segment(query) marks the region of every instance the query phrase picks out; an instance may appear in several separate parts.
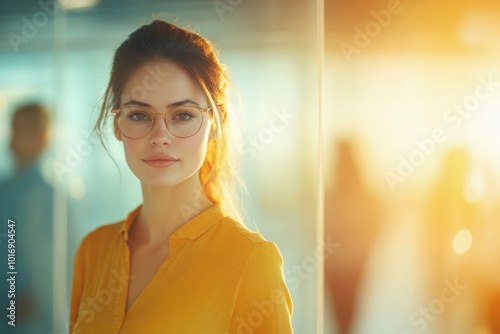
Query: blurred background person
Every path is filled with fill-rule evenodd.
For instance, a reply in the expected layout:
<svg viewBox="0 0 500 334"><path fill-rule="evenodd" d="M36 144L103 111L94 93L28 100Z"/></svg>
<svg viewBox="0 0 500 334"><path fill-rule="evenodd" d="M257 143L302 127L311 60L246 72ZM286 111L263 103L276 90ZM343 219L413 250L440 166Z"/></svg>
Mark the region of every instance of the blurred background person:
<svg viewBox="0 0 500 334"><path fill-rule="evenodd" d="M0 208L1 224L0 252L2 267L1 292L2 320L0 324L0 332L5 333L13 332L18 333L49 333L52 329L52 258L53 187L45 181L41 170L40 157L49 145L51 129L50 124L50 112L40 104L30 104L16 110L13 115L11 129L10 148L15 166L13 175L9 178L0 183ZM15 221L15 271L17 272L15 284L16 289L14 298L16 307L15 316L15 328L7 325L6 310L10 301L7 295L9 288L7 281L7 262L8 248L7 223L8 219Z"/></svg>
<svg viewBox="0 0 500 334"><path fill-rule="evenodd" d="M352 327L357 315L360 287L364 277L365 267L381 223L381 209L377 200L369 191L363 181L358 162L355 158L355 152L353 142L349 140L341 140L337 146L338 151L336 167L334 171L334 182L332 186L326 188L325 201L325 240L332 239L341 246L325 259L325 293L330 294L333 303L334 315L340 334L352 333Z"/></svg>
<svg viewBox="0 0 500 334"><path fill-rule="evenodd" d="M472 329L460 322L460 318L457 313L461 307L476 305L476 294L474 280L474 266L472 255L476 246L472 239L480 224L477 208L478 204L469 202L466 197L467 178L470 167L468 154L463 148L455 148L445 155L434 185L430 191L422 227L423 235L420 242L428 269L427 282L428 301L441 297L443 289L447 289L449 284L458 281L458 289L457 293L450 292L442 310L437 306L430 309L434 324L439 333L469 333ZM474 326L472 321L470 326Z"/></svg>
<svg viewBox="0 0 500 334"><path fill-rule="evenodd" d="M477 315L478 331L473 333L500 334L500 244L497 237L500 236L500 204L498 196L499 191L492 178L493 174L497 174L497 169L487 172L482 165L481 172L483 183L488 185L487 190L484 195L478 206L479 220L480 224L476 230L473 230L473 245L472 245L474 261L473 266L469 266L467 269L474 272L474 279L473 283L477 294Z"/></svg>

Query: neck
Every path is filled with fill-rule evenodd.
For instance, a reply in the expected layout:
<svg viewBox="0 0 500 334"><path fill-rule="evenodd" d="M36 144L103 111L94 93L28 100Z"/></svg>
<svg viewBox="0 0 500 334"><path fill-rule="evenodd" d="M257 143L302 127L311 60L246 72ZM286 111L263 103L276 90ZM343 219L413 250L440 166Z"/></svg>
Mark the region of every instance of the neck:
<svg viewBox="0 0 500 334"><path fill-rule="evenodd" d="M138 244L155 247L168 244L169 237L178 229L193 218L213 205L207 198L202 189L199 179L198 172L192 177L173 187L164 188L159 188L141 184L143 196L143 205L133 225L133 235L134 239Z"/></svg>
<svg viewBox="0 0 500 334"><path fill-rule="evenodd" d="M25 171L26 169L30 167L34 164L36 160L35 158L17 157L16 156L15 167L16 173L20 173Z"/></svg>

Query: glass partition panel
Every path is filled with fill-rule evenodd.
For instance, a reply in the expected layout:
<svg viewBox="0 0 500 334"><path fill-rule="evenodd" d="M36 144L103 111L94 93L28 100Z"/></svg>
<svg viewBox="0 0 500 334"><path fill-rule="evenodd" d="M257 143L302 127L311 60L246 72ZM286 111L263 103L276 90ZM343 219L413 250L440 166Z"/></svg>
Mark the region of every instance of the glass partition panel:
<svg viewBox="0 0 500 334"><path fill-rule="evenodd" d="M326 265L325 293L326 297L325 328L328 333L496 333L499 329L499 244L498 203L499 176L498 171L500 80L498 39L500 11L499 3L492 1L364 1L332 0L325 3L326 41L325 64L326 69L325 104L333 107L326 111L329 134L326 140L325 159L329 161L325 178L325 235L337 235L339 244L347 244Z"/></svg>

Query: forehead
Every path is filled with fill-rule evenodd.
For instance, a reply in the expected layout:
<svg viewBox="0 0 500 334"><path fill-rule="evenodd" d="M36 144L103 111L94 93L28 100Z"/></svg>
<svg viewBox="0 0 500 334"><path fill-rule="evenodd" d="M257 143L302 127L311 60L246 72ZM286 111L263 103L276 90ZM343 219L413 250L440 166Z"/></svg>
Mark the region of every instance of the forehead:
<svg viewBox="0 0 500 334"><path fill-rule="evenodd" d="M164 106L171 103L187 99L190 99L200 104L207 104L208 100L200 84L191 76L187 70L174 62L169 60L159 60L146 63L131 73L127 80L120 99L121 104L125 103L130 100L134 100L147 103L153 106Z"/></svg>

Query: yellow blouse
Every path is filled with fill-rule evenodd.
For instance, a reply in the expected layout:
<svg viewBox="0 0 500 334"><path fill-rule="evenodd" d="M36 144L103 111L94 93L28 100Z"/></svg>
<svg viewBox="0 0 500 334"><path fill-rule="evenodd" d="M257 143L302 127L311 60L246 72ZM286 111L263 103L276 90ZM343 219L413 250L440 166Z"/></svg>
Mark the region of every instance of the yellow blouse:
<svg viewBox="0 0 500 334"><path fill-rule="evenodd" d="M169 239L169 252L152 279L125 313L130 267L130 255L127 243L130 226L139 212L142 203L123 221L102 226L92 231L82 240L74 257L69 333L81 334L90 333L120 333L124 334L161 333L181 334L188 333L204 334L217 333L263 333L282 334L293 333L291 322L293 304L284 279L282 254L274 243L266 240L258 233L251 231L235 220L224 214L220 207L214 206L204 211L174 232Z"/></svg>

